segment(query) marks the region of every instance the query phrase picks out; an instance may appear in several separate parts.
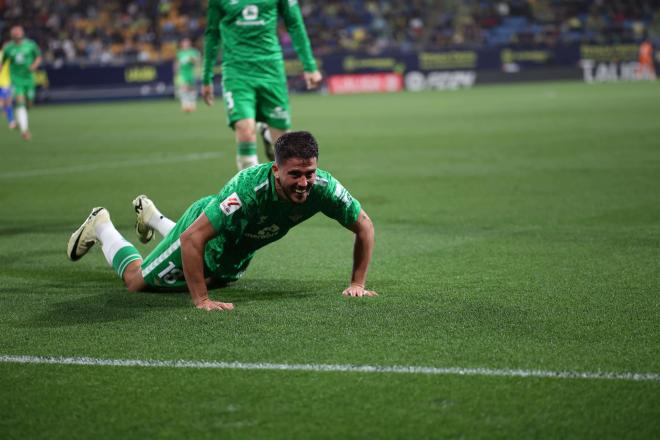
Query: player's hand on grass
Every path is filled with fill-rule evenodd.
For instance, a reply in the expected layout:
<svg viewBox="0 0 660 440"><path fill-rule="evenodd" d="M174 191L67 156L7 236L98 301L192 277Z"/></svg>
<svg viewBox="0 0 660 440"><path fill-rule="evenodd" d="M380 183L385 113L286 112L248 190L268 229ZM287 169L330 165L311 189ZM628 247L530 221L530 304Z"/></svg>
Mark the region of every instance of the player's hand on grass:
<svg viewBox="0 0 660 440"><path fill-rule="evenodd" d="M211 84L207 85L203 85L202 88L202 97L204 101L208 106L212 106L214 102L214 93L213 86L214 85Z"/></svg>
<svg viewBox="0 0 660 440"><path fill-rule="evenodd" d="M305 79L307 89L313 89L317 88L320 84L322 80L322 76L320 72L317 70L318 71L310 72L305 72L303 73L304 81Z"/></svg>
<svg viewBox="0 0 660 440"><path fill-rule="evenodd" d="M200 301L195 304L198 309L209 311L219 310L220 311L228 310L232 310L234 307L232 303L225 303L217 301L209 300L211 299L207 298Z"/></svg>
<svg viewBox="0 0 660 440"><path fill-rule="evenodd" d="M357 297L370 296L368 297L378 296L378 294L374 291L365 290L364 286L357 284L351 284L348 288L343 291L342 295L349 297Z"/></svg>

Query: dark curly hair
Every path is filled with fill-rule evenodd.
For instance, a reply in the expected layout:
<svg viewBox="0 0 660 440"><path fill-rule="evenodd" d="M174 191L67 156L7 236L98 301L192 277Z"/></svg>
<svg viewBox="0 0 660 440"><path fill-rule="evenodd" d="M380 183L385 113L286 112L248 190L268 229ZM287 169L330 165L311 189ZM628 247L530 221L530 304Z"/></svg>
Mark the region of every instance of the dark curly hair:
<svg viewBox="0 0 660 440"><path fill-rule="evenodd" d="M288 132L279 137L275 145L275 159L278 164L280 164L290 158L298 158L305 159L318 158L318 146L317 142L311 133L304 131L298 131L296 132Z"/></svg>

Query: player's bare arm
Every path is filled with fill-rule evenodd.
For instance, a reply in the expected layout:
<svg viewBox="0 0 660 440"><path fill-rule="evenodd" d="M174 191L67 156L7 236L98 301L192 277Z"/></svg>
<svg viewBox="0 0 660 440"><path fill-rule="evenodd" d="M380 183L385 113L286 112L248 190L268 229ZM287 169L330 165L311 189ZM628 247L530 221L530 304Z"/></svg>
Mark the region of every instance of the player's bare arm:
<svg viewBox="0 0 660 440"><path fill-rule="evenodd" d="M368 268L371 258L374 245L374 240L375 234L373 224L371 220L365 211L361 210L355 224L349 228L355 233L355 239L353 259L353 268L351 278L350 286L343 291L343 295L352 297L373 296L377 296L376 292L365 289Z"/></svg>
<svg viewBox="0 0 660 440"><path fill-rule="evenodd" d="M41 56L37 56L33 63L32 63L30 67L30 71L34 72L38 69L41 64L42 61L42 57Z"/></svg>
<svg viewBox="0 0 660 440"><path fill-rule="evenodd" d="M183 270L187 285L193 302L197 308L208 310L229 310L233 309L233 304L210 300L208 296L208 291L206 281L204 274L204 267L203 256L206 243L217 235L205 213L201 215L180 236Z"/></svg>

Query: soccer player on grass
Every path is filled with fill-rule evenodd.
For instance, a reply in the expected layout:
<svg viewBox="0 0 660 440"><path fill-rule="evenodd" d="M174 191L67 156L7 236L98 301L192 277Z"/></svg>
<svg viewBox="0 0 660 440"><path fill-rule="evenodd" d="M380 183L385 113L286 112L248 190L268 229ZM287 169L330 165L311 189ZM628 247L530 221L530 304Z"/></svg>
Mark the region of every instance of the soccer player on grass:
<svg viewBox="0 0 660 440"><path fill-rule="evenodd" d="M201 56L198 50L193 48L189 38L184 38L181 42L179 51L177 51L174 66L175 85L181 104L181 108L183 112L188 113L195 111L196 108L198 71L201 64Z"/></svg>
<svg viewBox="0 0 660 440"><path fill-rule="evenodd" d="M11 92L11 85L9 69L9 64L3 56L3 51L0 49L0 105L7 120L9 129L13 129L16 128L16 123L13 112Z"/></svg>
<svg viewBox="0 0 660 440"><path fill-rule="evenodd" d="M29 140L31 137L28 124L28 119L27 106L31 106L35 96L35 90L36 86L35 73L41 63L42 59L40 50L35 42L25 37L24 31L21 26L15 26L10 29L11 42L7 43L3 49L3 56L9 61L11 82L16 105L16 117L22 136L25 140Z"/></svg>
<svg viewBox="0 0 660 440"><path fill-rule="evenodd" d="M121 236L110 220L108 211L103 208L94 208L88 218L70 237L67 248L67 256L74 261L80 259L96 242L100 242L107 261L123 280L129 291L162 290L181 290L187 288L196 307L205 310L232 310L233 304L210 300L208 294L208 287L235 281L241 277L258 249L283 237L290 229L319 212L324 213L355 233L352 274L350 284L342 293L346 296L376 296L375 292L365 289L366 276L374 244L374 230L372 222L357 200L329 173L317 168L318 146L312 135L306 132L288 132L279 138L275 146L276 161L259 165L240 172L230 180L218 194L205 197L193 203L176 223L165 217L146 196L138 196L133 202L137 215L136 231L141 241L146 242L152 238L154 229L165 237L150 254L143 260L137 249Z"/></svg>
<svg viewBox="0 0 660 440"><path fill-rule="evenodd" d="M237 165L239 170L258 164L256 148L256 123L260 122L260 131L263 135L268 159L273 160L272 146L279 136L288 130L291 125L287 85L283 56L277 33L278 16L282 17L295 49L303 65L306 84L309 89L317 87L321 81L322 77L316 65L297 0L264 0L257 2L246 0L209 0L205 36L202 96L207 105L213 104L213 71L221 39L222 43L222 79L223 95L229 126L234 129L237 146Z"/></svg>

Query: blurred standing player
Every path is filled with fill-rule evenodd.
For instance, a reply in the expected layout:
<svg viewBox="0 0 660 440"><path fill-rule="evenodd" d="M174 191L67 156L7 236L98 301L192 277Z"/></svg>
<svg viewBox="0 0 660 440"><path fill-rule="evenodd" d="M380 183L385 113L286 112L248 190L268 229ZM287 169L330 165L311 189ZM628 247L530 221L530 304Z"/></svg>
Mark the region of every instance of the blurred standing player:
<svg viewBox="0 0 660 440"><path fill-rule="evenodd" d="M656 79L656 75L653 57L653 48L652 44L649 39L645 39L640 46L639 53L639 59L638 78L641 79L650 80L654 81Z"/></svg>
<svg viewBox="0 0 660 440"><path fill-rule="evenodd" d="M181 41L180 48L177 52L174 66L175 84L181 104L181 108L183 112L188 113L192 112L196 109L197 89L197 82L198 74L201 64L201 56L199 51L192 47L190 38L185 38Z"/></svg>
<svg viewBox="0 0 660 440"><path fill-rule="evenodd" d="M264 136L264 145L269 159L274 160L273 143L291 127L287 82L282 51L277 34L278 17L281 16L291 37L294 48L303 65L307 89L318 87L322 78L315 61L297 0L264 0L257 2L246 0L209 0L205 36L202 96L207 105L213 104L213 72L219 47L222 39L222 77L223 95L229 126L234 129L237 146L237 165L239 170L258 164L256 145L256 122L265 123L260 130Z"/></svg>
<svg viewBox="0 0 660 440"><path fill-rule="evenodd" d="M11 92L11 85L9 69L9 64L6 59L3 58L3 51L0 49L0 104L7 119L8 123L9 129L13 129L16 127L16 123L13 112Z"/></svg>
<svg viewBox="0 0 660 440"><path fill-rule="evenodd" d="M41 63L42 59L40 50L35 42L25 37L24 31L21 26L15 26L10 29L11 42L7 43L3 49L4 57L8 60L9 64L13 95L15 99L16 107L16 117L22 136L25 140L29 140L31 136L28 125L28 116L26 106L31 106L35 96L36 81L35 77L35 73Z"/></svg>

